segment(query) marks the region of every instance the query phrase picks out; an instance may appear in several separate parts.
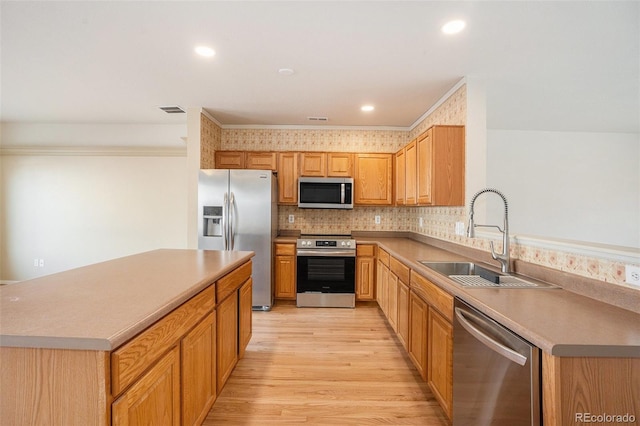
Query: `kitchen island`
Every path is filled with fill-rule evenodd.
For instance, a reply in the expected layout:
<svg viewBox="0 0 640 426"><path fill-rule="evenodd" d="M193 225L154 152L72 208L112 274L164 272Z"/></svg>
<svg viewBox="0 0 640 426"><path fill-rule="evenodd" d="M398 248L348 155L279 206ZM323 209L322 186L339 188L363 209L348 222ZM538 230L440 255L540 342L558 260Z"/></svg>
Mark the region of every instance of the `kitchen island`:
<svg viewBox="0 0 640 426"><path fill-rule="evenodd" d="M2 287L0 291L0 386L1 391L0 424L35 424L94 425L127 424L134 419L153 425L158 420L172 424L200 422L212 405L251 336L251 259L255 253L191 250L155 250Z"/></svg>

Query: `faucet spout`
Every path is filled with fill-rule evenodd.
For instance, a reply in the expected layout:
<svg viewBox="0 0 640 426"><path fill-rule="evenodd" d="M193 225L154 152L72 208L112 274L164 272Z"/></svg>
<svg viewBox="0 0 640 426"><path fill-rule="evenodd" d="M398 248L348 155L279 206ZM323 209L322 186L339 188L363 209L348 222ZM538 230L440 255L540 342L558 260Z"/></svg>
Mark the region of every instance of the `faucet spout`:
<svg viewBox="0 0 640 426"><path fill-rule="evenodd" d="M493 241L490 243L491 255L494 260L499 260L501 267L501 271L504 273L510 273L510 254L509 241L508 214L508 203L503 193L495 189L487 188L476 193L472 198L470 205L469 221L466 234L470 238L475 238L475 227L495 227L501 232L503 237L502 248L502 252L498 254L495 250ZM475 224L473 219L475 200L481 195L490 192L495 193L502 198L504 205L504 222L502 230L499 226L493 225L483 225Z"/></svg>

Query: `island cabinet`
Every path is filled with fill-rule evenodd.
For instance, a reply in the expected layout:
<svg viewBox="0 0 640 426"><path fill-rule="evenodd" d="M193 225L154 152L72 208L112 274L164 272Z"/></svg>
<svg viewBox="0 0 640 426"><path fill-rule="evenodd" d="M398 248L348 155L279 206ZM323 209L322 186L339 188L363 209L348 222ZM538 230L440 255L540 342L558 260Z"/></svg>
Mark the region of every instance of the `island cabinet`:
<svg viewBox="0 0 640 426"><path fill-rule="evenodd" d="M370 154L356 154L355 158L354 191L354 204L359 205L392 205L393 201L392 195L393 191L393 154L377 153Z"/></svg>
<svg viewBox="0 0 640 426"><path fill-rule="evenodd" d="M275 274L275 299L296 300L296 243L276 243L274 252L275 254L274 268Z"/></svg>

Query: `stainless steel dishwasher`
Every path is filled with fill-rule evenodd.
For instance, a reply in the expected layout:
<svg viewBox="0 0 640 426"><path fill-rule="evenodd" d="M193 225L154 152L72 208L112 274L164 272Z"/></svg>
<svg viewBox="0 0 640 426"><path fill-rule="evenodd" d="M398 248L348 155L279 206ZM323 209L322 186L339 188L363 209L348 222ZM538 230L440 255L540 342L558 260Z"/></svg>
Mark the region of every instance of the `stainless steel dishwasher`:
<svg viewBox="0 0 640 426"><path fill-rule="evenodd" d="M541 425L540 350L487 316L478 311L457 297L454 304L453 371L453 426L471 425L512 426Z"/></svg>

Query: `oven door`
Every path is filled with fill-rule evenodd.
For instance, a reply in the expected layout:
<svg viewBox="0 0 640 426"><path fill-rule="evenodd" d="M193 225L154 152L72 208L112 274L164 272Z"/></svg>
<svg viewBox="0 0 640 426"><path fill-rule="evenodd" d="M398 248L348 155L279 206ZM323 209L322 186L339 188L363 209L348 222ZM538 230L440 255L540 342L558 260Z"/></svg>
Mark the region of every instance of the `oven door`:
<svg viewBox="0 0 640 426"><path fill-rule="evenodd" d="M297 293L355 293L355 255L324 254L314 250L307 253L298 251L297 262Z"/></svg>

